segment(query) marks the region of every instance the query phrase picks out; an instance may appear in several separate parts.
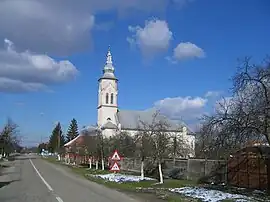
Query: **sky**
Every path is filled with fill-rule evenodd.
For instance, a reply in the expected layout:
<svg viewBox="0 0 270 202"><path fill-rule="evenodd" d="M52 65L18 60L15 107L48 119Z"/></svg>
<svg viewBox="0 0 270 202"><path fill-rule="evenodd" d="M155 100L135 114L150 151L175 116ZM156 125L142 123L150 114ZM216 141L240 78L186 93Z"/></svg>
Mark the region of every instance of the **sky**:
<svg viewBox="0 0 270 202"><path fill-rule="evenodd" d="M97 101L98 81L105 63L108 45L111 49L115 70L115 74L119 80L119 95L118 99L119 109L144 110L151 108L161 109L168 117L185 121L194 130L198 124L198 118L204 114L211 114L217 103L222 97L229 97L232 84L230 78L234 75L239 60L251 55L254 63L258 63L264 59L269 52L270 42L270 2L266 0L115 0L57 0L0 0L0 129L5 123L8 117L19 125L23 145L34 145L47 140L56 122L60 121L65 133L72 118L76 118L80 127L97 123Z"/></svg>

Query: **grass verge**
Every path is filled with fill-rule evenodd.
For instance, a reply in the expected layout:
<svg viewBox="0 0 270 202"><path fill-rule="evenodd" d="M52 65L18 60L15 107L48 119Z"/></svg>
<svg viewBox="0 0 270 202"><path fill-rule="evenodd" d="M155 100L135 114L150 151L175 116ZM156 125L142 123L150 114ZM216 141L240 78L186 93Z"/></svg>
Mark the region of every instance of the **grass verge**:
<svg viewBox="0 0 270 202"><path fill-rule="evenodd" d="M146 200L149 201L156 201L154 198L155 197L159 199L159 201L162 200L170 202L197 202L201 201L201 200L183 196L183 195L172 193L167 189L171 188L176 188L188 186L193 186L198 185L196 182L187 180L181 180L165 179L163 184L157 184L157 181L149 181L131 182L127 182L119 183L107 181L103 179L92 176L98 174L107 174L112 172L106 170L86 169L88 168L77 167L63 164L58 161L54 158L43 158L47 161L53 163L62 165L68 167L75 173L84 177L89 180L113 189L124 192L139 194L149 194L154 195L153 200ZM230 202L234 200L224 200L224 202ZM122 174L126 174L125 172L121 172Z"/></svg>

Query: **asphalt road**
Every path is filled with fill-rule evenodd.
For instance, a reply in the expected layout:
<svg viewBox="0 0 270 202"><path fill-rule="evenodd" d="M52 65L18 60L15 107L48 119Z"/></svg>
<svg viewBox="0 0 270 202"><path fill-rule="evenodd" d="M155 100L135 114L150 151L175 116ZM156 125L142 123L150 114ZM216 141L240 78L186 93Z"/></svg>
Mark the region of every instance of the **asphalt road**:
<svg viewBox="0 0 270 202"><path fill-rule="evenodd" d="M38 158L30 158L27 156L20 156L17 160L7 163L11 166L5 169L0 178L0 201L3 202L134 202L138 201L122 193L115 191L72 174L67 170L60 166L55 165Z"/></svg>

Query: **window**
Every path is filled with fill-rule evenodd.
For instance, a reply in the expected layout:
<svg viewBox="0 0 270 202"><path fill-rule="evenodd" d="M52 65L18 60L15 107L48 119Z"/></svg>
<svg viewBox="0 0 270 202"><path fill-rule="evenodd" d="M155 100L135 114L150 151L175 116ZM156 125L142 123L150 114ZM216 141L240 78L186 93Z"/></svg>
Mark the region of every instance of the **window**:
<svg viewBox="0 0 270 202"><path fill-rule="evenodd" d="M107 118L108 121L111 121L111 118Z"/></svg>
<svg viewBox="0 0 270 202"><path fill-rule="evenodd" d="M113 104L113 100L114 96L113 98L113 93L111 93L111 104Z"/></svg>
<svg viewBox="0 0 270 202"><path fill-rule="evenodd" d="M106 93L106 104L110 103L109 102L109 95L110 94Z"/></svg>

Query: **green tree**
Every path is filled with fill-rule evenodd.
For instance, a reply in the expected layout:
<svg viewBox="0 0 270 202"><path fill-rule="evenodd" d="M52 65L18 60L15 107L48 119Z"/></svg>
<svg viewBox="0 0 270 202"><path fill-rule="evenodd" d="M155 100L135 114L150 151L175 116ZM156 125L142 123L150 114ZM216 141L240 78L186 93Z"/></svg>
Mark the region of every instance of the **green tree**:
<svg viewBox="0 0 270 202"><path fill-rule="evenodd" d="M62 148L65 143L65 140L62 130L60 122L59 121L53 130L52 133L50 137L49 144L49 148L48 148L51 153L56 152L58 151L59 153L61 146Z"/></svg>
<svg viewBox="0 0 270 202"><path fill-rule="evenodd" d="M79 135L77 122L75 118L74 117L71 121L71 122L68 129L66 137L67 141L68 142L75 138Z"/></svg>

